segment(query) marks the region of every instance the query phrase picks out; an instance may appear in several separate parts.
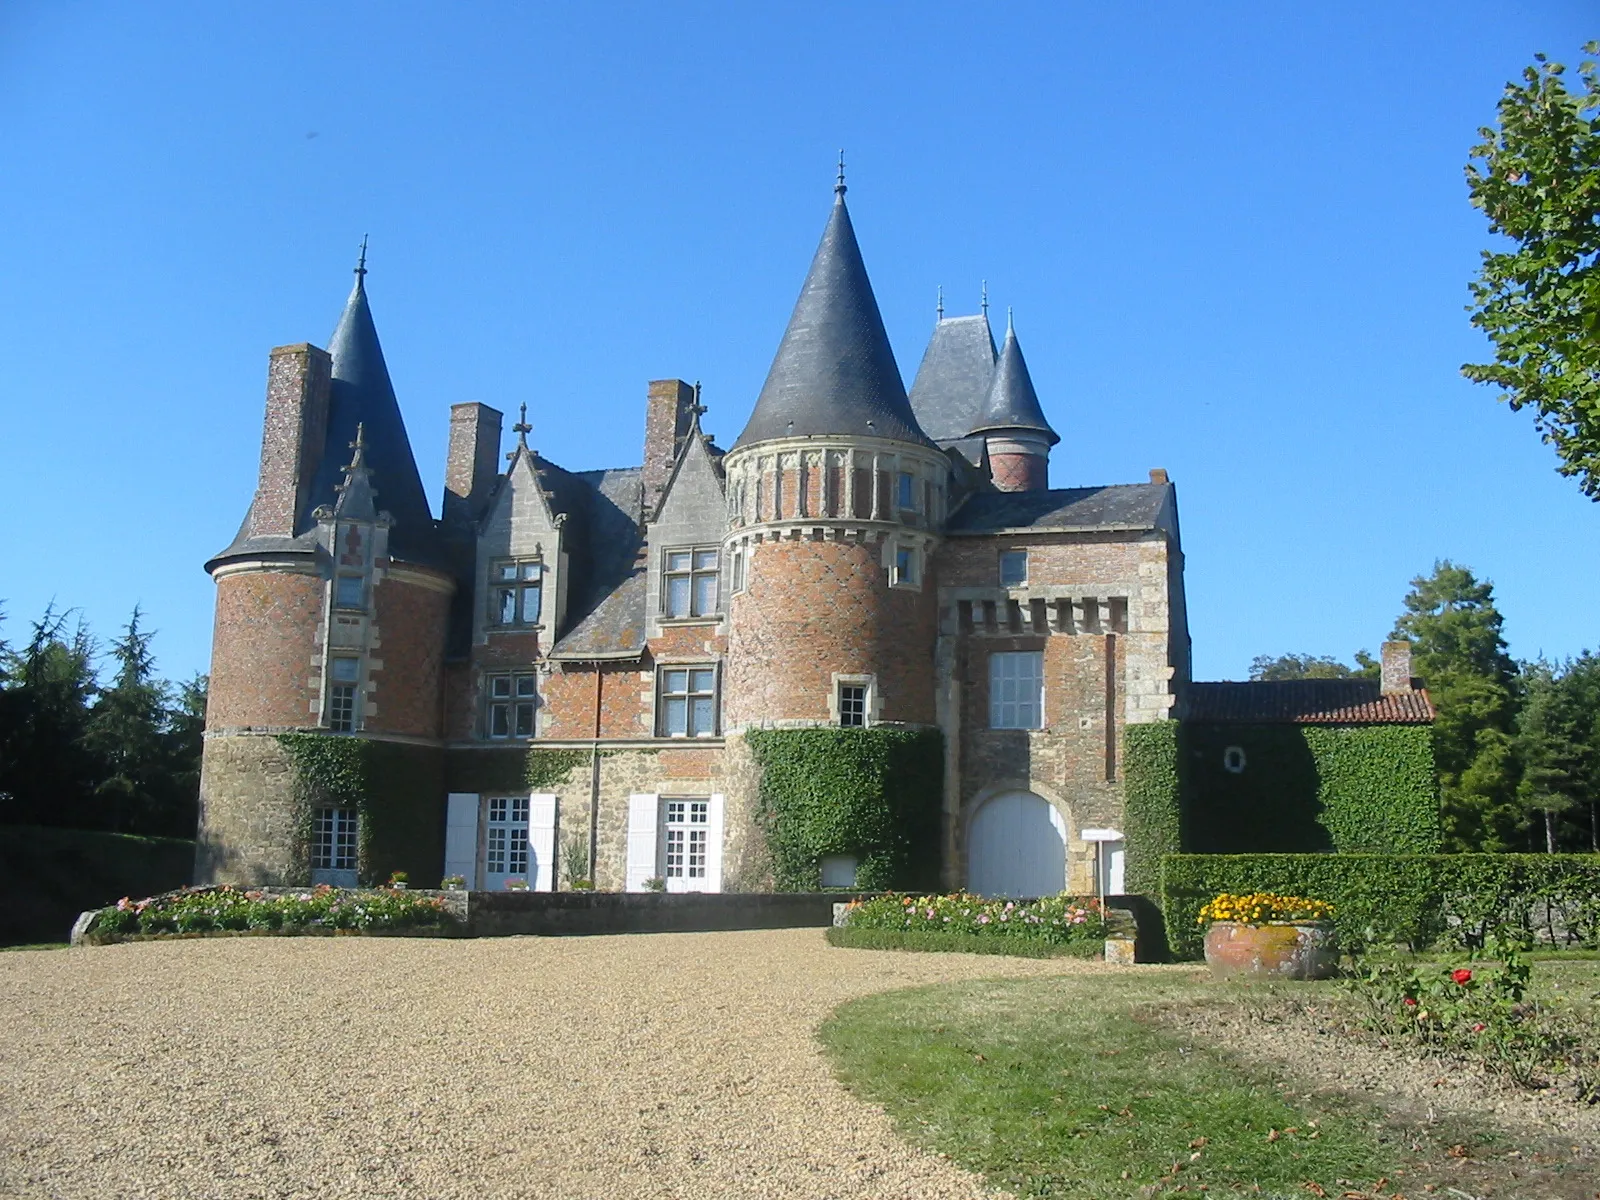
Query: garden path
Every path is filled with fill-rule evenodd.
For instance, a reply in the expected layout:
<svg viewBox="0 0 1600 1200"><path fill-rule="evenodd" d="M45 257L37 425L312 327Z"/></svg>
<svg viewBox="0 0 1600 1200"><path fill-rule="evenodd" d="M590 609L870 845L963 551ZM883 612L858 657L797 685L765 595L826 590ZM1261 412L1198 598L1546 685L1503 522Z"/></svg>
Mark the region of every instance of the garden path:
<svg viewBox="0 0 1600 1200"><path fill-rule="evenodd" d="M1099 963L833 949L817 929L556 939L234 938L0 954L0 1196L64 1198L472 1197L804 1197L830 1200L991 1196L978 1178L900 1141L881 1112L851 1097L832 1079L812 1032L842 1000L888 988L961 979L1105 971Z"/></svg>

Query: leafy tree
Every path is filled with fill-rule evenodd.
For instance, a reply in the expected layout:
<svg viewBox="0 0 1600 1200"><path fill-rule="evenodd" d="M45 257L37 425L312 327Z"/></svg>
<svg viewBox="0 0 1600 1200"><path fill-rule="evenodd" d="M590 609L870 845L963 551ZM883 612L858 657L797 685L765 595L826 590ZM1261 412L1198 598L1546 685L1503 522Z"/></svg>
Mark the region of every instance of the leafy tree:
<svg viewBox="0 0 1600 1200"><path fill-rule="evenodd" d="M1393 635L1413 642L1413 670L1423 681L1438 712L1434 728L1435 759L1441 787L1441 811L1448 849L1460 851L1514 849L1523 823L1516 795L1516 769L1511 733L1516 704L1516 670L1501 635L1503 620L1494 603L1492 582L1479 582L1469 569L1446 560L1436 562L1432 574L1414 579Z"/></svg>
<svg viewBox="0 0 1600 1200"><path fill-rule="evenodd" d="M1250 674L1251 681L1270 681L1303 679L1377 678L1381 665L1363 650L1355 654L1356 666L1351 667L1331 657L1289 653L1274 657L1266 655L1258 656L1251 661Z"/></svg>
<svg viewBox="0 0 1600 1200"><path fill-rule="evenodd" d="M1487 334L1495 349L1495 362L1462 366L1469 380L1501 386L1512 409L1533 408L1536 428L1558 454L1560 473L1577 478L1583 493L1600 500L1600 79L1591 60L1579 65L1580 90L1568 90L1563 66L1538 55L1519 82L1508 83L1498 106L1498 128L1484 127L1466 170L1471 202L1488 216L1491 231L1515 242L1513 250L1483 252L1480 274L1472 284L1472 323ZM1600 43L1585 45L1586 54L1600 53Z"/></svg>
<svg viewBox="0 0 1600 1200"><path fill-rule="evenodd" d="M1578 807L1585 798L1586 743L1590 720L1573 703L1576 697L1548 662L1527 663L1522 671L1523 703L1516 722L1515 746L1521 772L1517 795L1525 811L1542 815L1544 850L1554 854L1557 842L1557 815Z"/></svg>

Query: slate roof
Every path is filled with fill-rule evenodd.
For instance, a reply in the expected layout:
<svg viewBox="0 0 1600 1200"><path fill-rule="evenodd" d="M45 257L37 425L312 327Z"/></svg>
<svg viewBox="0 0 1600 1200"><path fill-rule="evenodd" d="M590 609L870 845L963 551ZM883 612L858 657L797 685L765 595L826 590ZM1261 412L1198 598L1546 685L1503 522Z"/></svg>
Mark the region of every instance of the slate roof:
<svg viewBox="0 0 1600 1200"><path fill-rule="evenodd" d="M949 519L945 532L954 536L985 534L1011 529L1033 529L1043 531L1117 530L1154 530L1173 490L1171 483L1118 485L1098 487L1011 492L979 492L971 495Z"/></svg>
<svg viewBox="0 0 1600 1200"><path fill-rule="evenodd" d="M644 649L646 583L645 565L641 558L642 467L571 473L537 458L542 484L553 493L552 508L568 515L564 540L570 574L565 625L549 654L555 659L635 657Z"/></svg>
<svg viewBox="0 0 1600 1200"><path fill-rule="evenodd" d="M447 554L428 503L390 379L364 287L364 270L358 270L356 281L329 344L332 374L326 436L303 510L295 513L294 537L249 537L251 518L248 512L234 541L211 562L247 554L311 551L315 545L313 511L336 503L358 424L363 426L365 457L378 507L393 517L388 544L391 558L425 565L448 566Z"/></svg>
<svg viewBox="0 0 1600 1200"><path fill-rule="evenodd" d="M1052 446L1061 440L1050 426L1043 413L1015 332L1008 322L1007 332L984 404L968 432L993 431L1019 429L1045 433Z"/></svg>
<svg viewBox="0 0 1600 1200"><path fill-rule="evenodd" d="M751 416L734 447L785 437L840 435L875 437L929 445L910 407L844 201L842 184L836 191L836 201L776 355Z"/></svg>
<svg viewBox="0 0 1600 1200"><path fill-rule="evenodd" d="M986 314L938 320L909 393L909 403L921 428L931 438L942 445L968 437L988 395L997 355Z"/></svg>
<svg viewBox="0 0 1600 1200"><path fill-rule="evenodd" d="M1183 690L1178 713L1181 719L1213 722L1323 724L1428 724L1436 715L1426 690L1418 688L1396 693L1383 693L1378 679L1307 679L1251 682L1204 682L1188 684Z"/></svg>

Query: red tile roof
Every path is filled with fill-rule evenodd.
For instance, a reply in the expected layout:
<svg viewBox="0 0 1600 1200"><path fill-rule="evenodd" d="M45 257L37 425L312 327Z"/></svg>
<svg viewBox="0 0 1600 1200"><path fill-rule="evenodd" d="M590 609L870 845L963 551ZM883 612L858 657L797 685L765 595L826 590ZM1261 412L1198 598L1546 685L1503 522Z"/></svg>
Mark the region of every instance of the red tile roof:
<svg viewBox="0 0 1600 1200"><path fill-rule="evenodd" d="M1418 688L1396 693L1383 693L1376 679L1307 679L1265 682L1218 682L1190 683L1184 690L1179 709L1182 718L1196 721L1327 724L1427 724L1435 720L1435 711L1425 689Z"/></svg>

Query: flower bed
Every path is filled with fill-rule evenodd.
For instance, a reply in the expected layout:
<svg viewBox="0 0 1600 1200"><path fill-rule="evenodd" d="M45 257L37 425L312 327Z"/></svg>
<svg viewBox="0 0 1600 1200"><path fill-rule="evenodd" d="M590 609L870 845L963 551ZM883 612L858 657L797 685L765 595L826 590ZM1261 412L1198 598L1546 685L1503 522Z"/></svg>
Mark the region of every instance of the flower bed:
<svg viewBox="0 0 1600 1200"><path fill-rule="evenodd" d="M84 931L84 940L98 944L143 937L252 932L288 935L333 932L379 933L409 930L442 929L453 917L444 900L438 897L387 889L343 890L324 885L302 890L246 890L225 885L178 891L136 901L125 897L113 906L99 910Z"/></svg>
<svg viewBox="0 0 1600 1200"><path fill-rule="evenodd" d="M1326 902L1299 896L1262 892L1235 894L1223 892L1201 907L1196 923L1203 925L1213 922L1232 922L1249 925L1280 922L1328 921L1332 919L1334 907Z"/></svg>
<svg viewBox="0 0 1600 1200"><path fill-rule="evenodd" d="M1106 913L1098 900L1066 894L1025 902L991 899L965 894L914 896L891 893L870 899L852 902L845 911L842 927L847 930L877 930L919 934L962 935L967 938L1035 943L1050 946L1082 945L1097 950L1107 937Z"/></svg>

